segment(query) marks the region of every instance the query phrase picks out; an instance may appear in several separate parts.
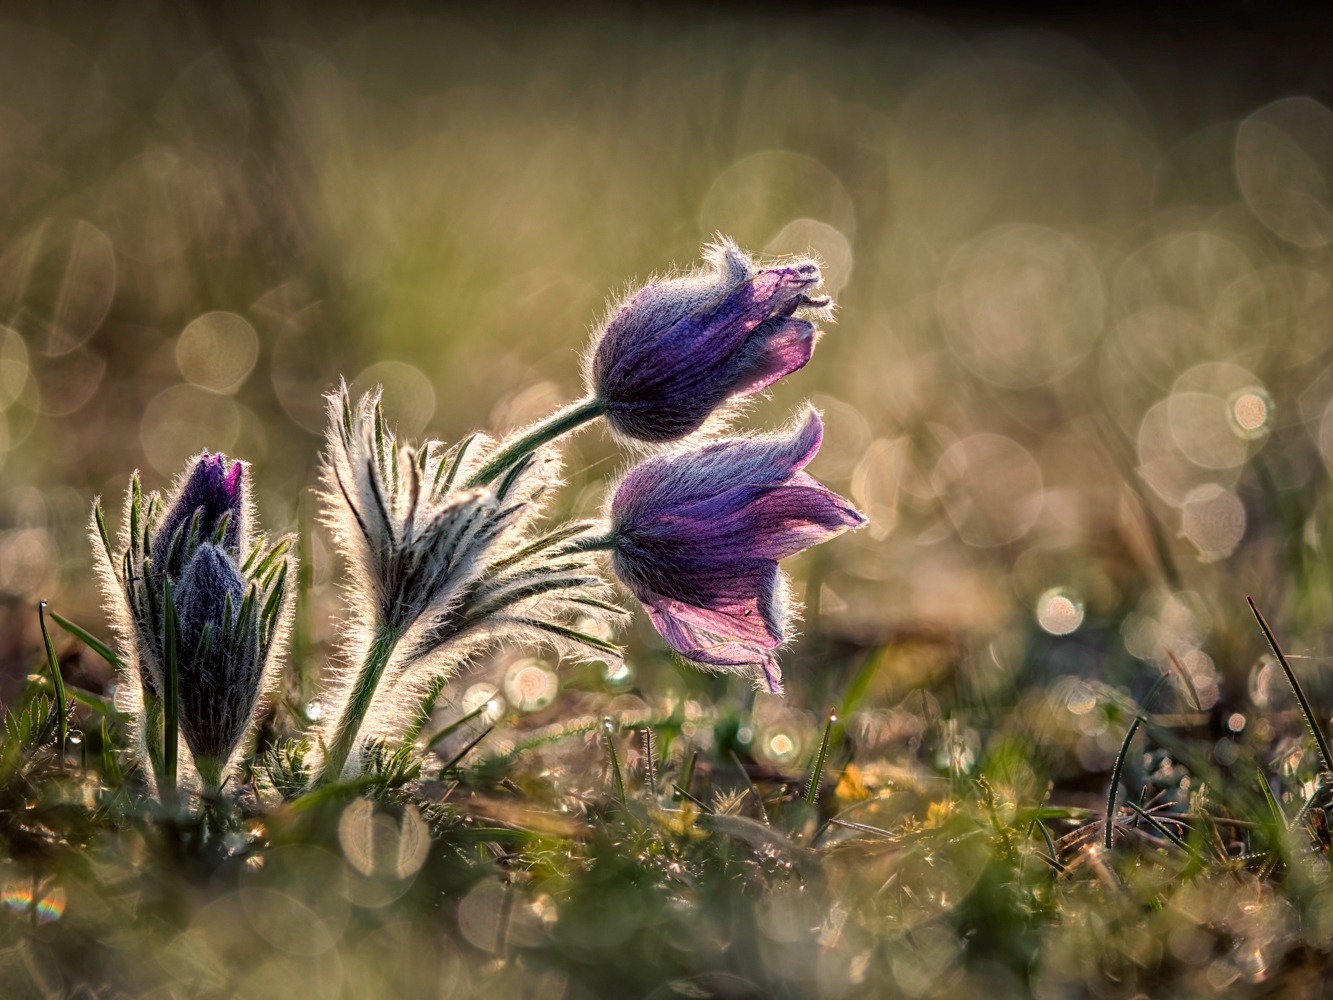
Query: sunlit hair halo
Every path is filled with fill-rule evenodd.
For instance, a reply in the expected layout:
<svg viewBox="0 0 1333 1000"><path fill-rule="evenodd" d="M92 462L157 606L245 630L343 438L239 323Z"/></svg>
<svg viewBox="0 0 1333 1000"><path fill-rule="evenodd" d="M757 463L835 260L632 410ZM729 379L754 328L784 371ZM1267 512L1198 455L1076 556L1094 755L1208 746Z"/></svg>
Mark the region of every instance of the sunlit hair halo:
<svg viewBox="0 0 1333 1000"><path fill-rule="evenodd" d="M764 269L728 239L705 246L702 269L650 282L622 299L595 335L584 366L589 396L499 441L477 433L454 445L401 443L385 422L378 389L353 400L345 384L328 396L328 426L321 475L322 517L349 572L340 656L308 740L284 758L291 782L317 785L351 779L383 749L410 749L415 727L449 678L471 659L501 645L549 645L563 656L606 660L621 655L610 634L624 616L599 565L602 551L618 581L642 602L659 634L674 651L705 668L749 675L765 690L781 691L776 652L793 634L794 611L777 560L865 522L851 505L801 471L819 449L823 424L808 408L785 433L693 442L686 440L717 414L806 365L818 339L815 319L831 311L817 262L802 257ZM253 539L245 466L206 453L193 461L167 503L130 485L117 554L95 507L92 536L105 550L103 589L131 668L125 703L140 717L139 751L166 790L177 788L175 730L183 731L186 770L216 790L254 721L260 697L271 682L291 616L292 540ZM545 508L562 483L557 439L600 416L620 439L660 449L620 478L602 522L543 523Z"/></svg>

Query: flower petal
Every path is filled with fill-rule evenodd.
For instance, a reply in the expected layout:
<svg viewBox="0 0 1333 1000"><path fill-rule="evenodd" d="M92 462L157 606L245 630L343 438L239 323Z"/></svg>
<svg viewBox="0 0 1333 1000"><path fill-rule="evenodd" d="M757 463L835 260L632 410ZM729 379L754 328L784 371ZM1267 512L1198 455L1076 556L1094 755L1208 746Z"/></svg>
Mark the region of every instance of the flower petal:
<svg viewBox="0 0 1333 1000"><path fill-rule="evenodd" d="M610 511L618 531L632 532L636 526L718 495L735 485L772 486L784 483L812 460L822 443L823 427L817 412L808 408L789 432L716 442L698 449L654 456L632 470L617 488Z"/></svg>
<svg viewBox="0 0 1333 1000"><path fill-rule="evenodd" d="M801 369L810 361L818 339L818 329L808 320L787 318L770 325L766 324L754 333L736 361L735 395L747 395L761 391L784 377Z"/></svg>
<svg viewBox="0 0 1333 1000"><path fill-rule="evenodd" d="M659 609L700 629L774 649L785 637L788 609L780 571L775 561L761 559L735 560L726 562L661 560L648 553L638 555L620 549L613 560L617 575L646 607Z"/></svg>

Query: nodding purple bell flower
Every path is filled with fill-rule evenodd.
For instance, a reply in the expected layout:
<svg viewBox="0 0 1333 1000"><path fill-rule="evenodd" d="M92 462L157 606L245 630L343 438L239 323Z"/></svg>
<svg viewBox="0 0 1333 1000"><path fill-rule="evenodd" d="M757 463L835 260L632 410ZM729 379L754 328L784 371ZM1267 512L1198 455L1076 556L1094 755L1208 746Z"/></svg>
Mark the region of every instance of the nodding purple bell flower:
<svg viewBox="0 0 1333 1000"><path fill-rule="evenodd" d="M220 453L211 456L206 450L199 456L173 502L162 514L153 534L150 550L153 566L158 573L165 572L173 578L178 577L184 567L187 546L197 512L199 516L198 540L211 541L225 515L228 519L221 540L221 547L236 554L240 547L244 498L244 463L236 461L229 465L226 456Z"/></svg>
<svg viewBox="0 0 1333 1000"><path fill-rule="evenodd" d="M752 258L727 239L702 250L707 267L691 274L650 283L627 298L613 314L596 340L584 368L589 390L601 401L611 427L625 436L648 442L672 441L692 433L729 400L758 392L805 365L811 357L819 332L808 315L828 315L830 298L812 294L821 282L820 266L810 259L797 259L784 266L759 269Z"/></svg>
<svg viewBox="0 0 1333 1000"><path fill-rule="evenodd" d="M865 518L846 501L802 471L819 450L823 429L818 413L810 409L787 433L720 441L698 448L660 454L635 467L617 487L610 507L612 568L644 606L661 637L686 659L724 670L752 673L771 691L781 691L780 673L773 651L791 637L792 612L787 581L777 561L865 523Z"/></svg>

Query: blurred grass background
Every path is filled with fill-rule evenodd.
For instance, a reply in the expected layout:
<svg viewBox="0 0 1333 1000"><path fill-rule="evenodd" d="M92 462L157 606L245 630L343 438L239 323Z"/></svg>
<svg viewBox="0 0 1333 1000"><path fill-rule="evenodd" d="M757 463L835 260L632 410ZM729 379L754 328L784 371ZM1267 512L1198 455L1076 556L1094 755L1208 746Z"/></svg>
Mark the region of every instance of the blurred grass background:
<svg viewBox="0 0 1333 1000"><path fill-rule="evenodd" d="M1327 470L1333 459L1333 87L1323 26L1270 5L1095 7L526 6L66 3L0 6L0 700L9 700L39 662L38 598L103 636L84 525L94 494L114 513L132 468L159 489L203 446L253 461L261 524L303 533L303 590L287 704L270 715L265 740L318 710L318 670L334 640L341 570L313 515L323 393L341 373L362 388L381 381L401 432L446 438L516 427L579 395L579 354L610 299L653 274L689 264L719 230L757 253L817 252L840 308L812 363L747 412L745 427L774 427L808 397L826 414L827 440L812 471L869 513L870 526L789 562L806 614L781 701L673 663L640 620L623 670L561 665L508 650L450 685L431 729L483 712L435 745L443 760L497 723L466 769L397 803L359 799L298 815L275 809L222 840L228 860L199 863L80 769L90 828L48 843L23 824L66 808L13 785L0 813L14 825L0 896L38 945L0 949L7 984L49 997L64 983L161 982L245 996L431 995L670 996L673 977L701 972L695 995L884 995L956 990L1126 997L1136 984L1182 982L1203 995L1244 980L1300 986L1333 926L1322 853L1266 881L1225 865L1251 842L1231 827L1211 875L1186 878L1156 849L1119 853L1122 887L1089 850L1132 704L1174 656L1189 679L1157 705L1152 738L1127 753L1124 787L1198 814L1240 814L1257 765L1289 812L1314 794L1317 769L1289 692L1242 601L1253 593L1283 637L1317 707L1333 704L1326 666L1333 598ZM638 733L655 731L663 772L734 813L757 778L784 833L741 850L681 812L648 816ZM1049 895L1024 867L1000 876L964 813L994 808L993 788L1007 817L1049 801L1067 868ZM819 808L904 837L876 847L831 826L816 864L800 795L829 705L845 707ZM594 514L623 458L598 429L574 438L558 514ZM111 674L58 634L63 669L74 686L103 691ZM631 807L616 813L599 718L614 719Z"/></svg>
<svg viewBox="0 0 1333 1000"><path fill-rule="evenodd" d="M578 395L578 355L608 300L636 280L695 261L701 242L722 231L757 253L817 252L840 309L812 364L748 414L751 427L772 426L812 396L829 428L814 472L870 512L871 527L793 562L808 621L790 667L794 705L820 709L845 682L858 649L889 649L880 702L955 671L983 693L1034 663L1038 680L1097 675L1116 683L1173 649L1219 710L1248 698L1259 647L1239 603L1246 588L1287 611L1302 651L1321 644L1330 603L1318 573L1328 509L1318 496L1333 449L1329 240L1333 240L1333 113L1318 100L1330 86L1310 26L1265 9L1077 12L736 7L447 8L430 5L72 5L17 6L0 25L0 667L8 692L32 668L36 598L98 623L83 525L93 494L115 504L133 467L159 488L202 446L253 461L262 523L307 532L308 593L298 637L305 671L332 640L340 569L311 517L323 392L338 377L383 384L401 431L453 439L479 426L504 431ZM564 512L595 513L619 459L599 430L573 441ZM1117 747L1104 729L1079 736L1081 765L1101 773ZM643 626L634 655L657 646Z"/></svg>

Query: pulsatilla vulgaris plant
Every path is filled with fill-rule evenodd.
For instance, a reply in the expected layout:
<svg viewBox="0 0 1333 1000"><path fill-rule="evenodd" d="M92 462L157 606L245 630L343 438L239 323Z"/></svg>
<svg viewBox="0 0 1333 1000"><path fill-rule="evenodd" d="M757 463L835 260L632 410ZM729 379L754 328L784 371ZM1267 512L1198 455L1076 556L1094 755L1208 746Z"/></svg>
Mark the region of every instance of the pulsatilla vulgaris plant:
<svg viewBox="0 0 1333 1000"><path fill-rule="evenodd" d="M569 658L615 658L621 651L608 637L625 614L599 564L604 552L615 577L645 606L661 637L679 654L703 667L750 675L762 689L781 691L776 651L793 636L794 610L778 560L863 523L860 513L802 471L818 450L823 427L812 409L781 435L683 440L706 425L719 426L735 402L806 364L819 334L811 317L829 314L817 263L803 258L763 269L728 240L705 248L704 268L649 283L620 302L595 336L585 368L588 396L500 442L478 433L456 444L402 442L385 423L378 390L354 400L343 383L328 398L328 428L321 476L322 516L349 571L348 606L339 658L313 731L281 752L283 794L352 778L385 762L384 749L406 755L444 682L470 660L499 645L548 645ZM290 612L291 539L269 546L251 539L244 466L207 453L196 461L169 501L141 497L136 477L127 500L120 551L113 553L98 509L94 534L105 544L107 597L138 675L139 746L162 786L174 787L174 727L176 718L204 785L216 788L251 725ZM602 522L545 523L544 510L562 483L557 439L604 415L616 437L660 450L622 477Z"/></svg>
<svg viewBox="0 0 1333 1000"><path fill-rule="evenodd" d="M172 795L180 777L199 778L205 787L217 790L252 724L260 693L278 677L280 651L294 607L288 581L295 576L291 537L271 543L253 534L253 515L247 495L246 464L205 452L194 460L165 500L155 492L144 496L136 472L127 491L118 548L112 546L99 503L94 505L92 536L106 558L98 561L106 606L130 667L121 680L120 705L137 715L137 746L160 790ZM188 756L180 754L182 737Z"/></svg>

